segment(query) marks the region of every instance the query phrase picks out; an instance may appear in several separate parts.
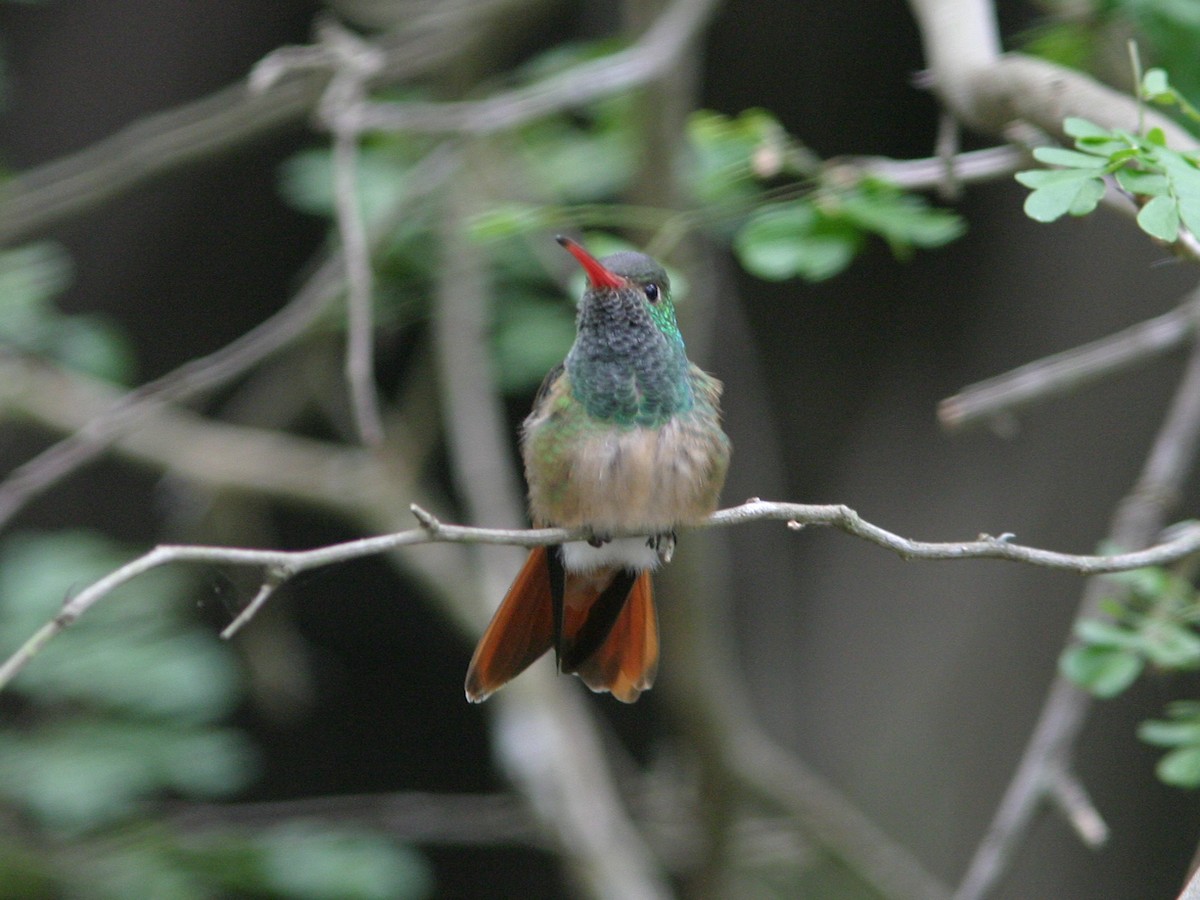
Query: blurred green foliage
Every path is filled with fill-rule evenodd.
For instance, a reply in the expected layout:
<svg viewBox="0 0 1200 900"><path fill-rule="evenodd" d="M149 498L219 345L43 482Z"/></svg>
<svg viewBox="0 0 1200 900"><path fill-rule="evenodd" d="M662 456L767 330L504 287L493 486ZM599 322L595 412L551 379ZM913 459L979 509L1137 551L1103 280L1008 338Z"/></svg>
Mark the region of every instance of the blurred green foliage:
<svg viewBox="0 0 1200 900"><path fill-rule="evenodd" d="M1108 618L1084 620L1076 624L1076 642L1062 654L1059 665L1062 674L1100 698L1112 698L1125 692L1148 667L1163 673L1200 670L1200 598L1190 575L1156 566L1107 576L1121 590L1104 604ZM1158 765L1158 776L1166 783L1183 787L1200 787L1200 703L1184 701L1168 705L1168 721L1144 722L1138 733L1148 743L1171 748Z"/></svg>
<svg viewBox="0 0 1200 900"><path fill-rule="evenodd" d="M20 676L0 706L0 805L23 822L20 830L0 825L0 897L125 898L139 896L203 898L234 889L268 897L401 898L427 896L431 880L422 859L378 834L295 822L264 830L234 829L217 823L201 831L184 832L154 818L155 798L210 799L231 796L252 783L257 771L255 750L242 733L224 724L241 701L240 672L232 651L194 617L192 571L179 567L153 569L112 593L52 642ZM7 656L59 610L72 593L125 564L130 554L109 540L91 532L64 531L44 534L17 533L0 544L0 655Z"/></svg>
<svg viewBox="0 0 1200 900"><path fill-rule="evenodd" d="M57 244L42 242L0 251L0 346L43 357L85 373L119 383L127 383L133 373L134 365L130 348L122 333L101 316L86 314L67 315L58 310L52 302L70 283L71 269L69 258Z"/></svg>

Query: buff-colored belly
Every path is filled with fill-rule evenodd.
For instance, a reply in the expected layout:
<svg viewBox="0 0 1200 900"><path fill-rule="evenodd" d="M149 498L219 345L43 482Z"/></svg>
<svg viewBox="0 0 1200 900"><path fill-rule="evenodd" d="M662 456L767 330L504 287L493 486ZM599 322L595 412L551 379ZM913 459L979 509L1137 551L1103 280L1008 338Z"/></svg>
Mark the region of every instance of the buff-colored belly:
<svg viewBox="0 0 1200 900"><path fill-rule="evenodd" d="M715 509L728 458L727 444L719 429L701 427L692 417L682 417L659 427L639 427L599 432L587 430L568 439L550 441L557 446L549 448L534 435L525 447L531 511L535 520L566 527L588 526L598 532L622 530L664 531L702 519ZM537 465L537 452L549 452L556 459L553 465Z"/></svg>

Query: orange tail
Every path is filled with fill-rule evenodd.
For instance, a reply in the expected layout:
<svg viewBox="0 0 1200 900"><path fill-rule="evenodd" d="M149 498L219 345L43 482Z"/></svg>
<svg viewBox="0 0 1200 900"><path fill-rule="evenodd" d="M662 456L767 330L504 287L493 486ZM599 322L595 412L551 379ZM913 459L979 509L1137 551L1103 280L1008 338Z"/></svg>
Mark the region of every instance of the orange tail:
<svg viewBox="0 0 1200 900"><path fill-rule="evenodd" d="M466 698L472 702L480 702L517 675L554 645L555 618L548 564L548 547L537 547L532 550L479 642L468 668L465 684Z"/></svg>
<svg viewBox="0 0 1200 900"><path fill-rule="evenodd" d="M558 547L533 549L476 648L466 678L466 695L470 701L479 703L554 646L562 672L578 674L593 691L609 691L619 700L630 703L653 684L659 655L657 621L649 572L635 573L616 568L583 573L564 572L558 556Z"/></svg>
<svg viewBox="0 0 1200 900"><path fill-rule="evenodd" d="M651 687L656 676L659 654L658 626L650 571L645 571L635 576L626 600L606 637L597 649L580 662L574 670L590 689L597 692L608 691L618 700L627 703L636 702L641 692ZM567 671L565 656L562 670Z"/></svg>

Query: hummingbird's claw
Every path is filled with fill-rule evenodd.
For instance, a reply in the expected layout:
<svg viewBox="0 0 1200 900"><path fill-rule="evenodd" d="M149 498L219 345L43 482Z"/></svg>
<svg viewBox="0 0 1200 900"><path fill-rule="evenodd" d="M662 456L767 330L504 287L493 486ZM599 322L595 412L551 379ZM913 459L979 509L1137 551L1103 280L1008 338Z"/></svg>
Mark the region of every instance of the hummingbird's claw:
<svg viewBox="0 0 1200 900"><path fill-rule="evenodd" d="M675 531L659 534L648 539L647 545L655 550L662 564L666 564L671 561L675 547L677 538Z"/></svg>
<svg viewBox="0 0 1200 900"><path fill-rule="evenodd" d="M612 540L611 535L600 535L593 532L591 536L587 540L588 544L593 547L600 547Z"/></svg>

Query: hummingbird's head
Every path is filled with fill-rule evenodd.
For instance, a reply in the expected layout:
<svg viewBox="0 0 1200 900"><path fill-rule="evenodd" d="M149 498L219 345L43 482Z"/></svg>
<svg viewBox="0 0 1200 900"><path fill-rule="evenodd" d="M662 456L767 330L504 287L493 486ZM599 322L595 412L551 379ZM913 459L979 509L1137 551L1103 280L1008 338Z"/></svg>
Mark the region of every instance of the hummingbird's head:
<svg viewBox="0 0 1200 900"><path fill-rule="evenodd" d="M555 239L581 263L589 279L588 294L594 295L615 292L628 302L632 295L637 297L649 318L665 334L676 337L678 329L670 296L670 281L664 268L651 257L635 251L621 251L598 260L577 242L564 236L559 236Z"/></svg>
<svg viewBox="0 0 1200 900"><path fill-rule="evenodd" d="M576 339L564 363L574 397L581 402L591 417L624 425L655 425L692 406L694 397L688 373L689 365L669 294L669 282L665 270L648 255L625 251L598 260L576 242L561 236L556 240L582 264L590 282L578 310Z"/></svg>

